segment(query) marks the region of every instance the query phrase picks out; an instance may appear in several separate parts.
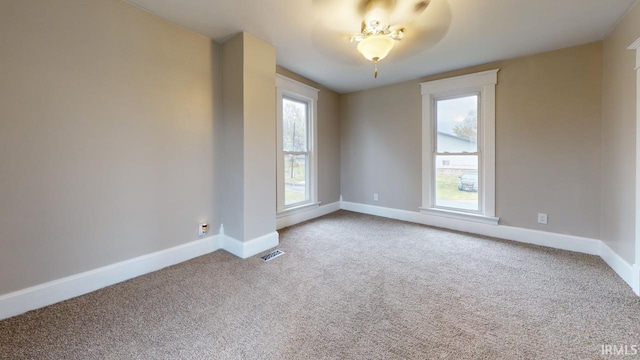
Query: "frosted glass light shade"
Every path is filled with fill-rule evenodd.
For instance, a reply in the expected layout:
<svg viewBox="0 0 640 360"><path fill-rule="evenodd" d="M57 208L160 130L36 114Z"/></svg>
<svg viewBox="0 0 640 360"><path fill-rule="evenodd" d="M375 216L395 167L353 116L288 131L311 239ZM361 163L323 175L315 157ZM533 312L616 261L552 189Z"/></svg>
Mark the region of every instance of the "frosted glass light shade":
<svg viewBox="0 0 640 360"><path fill-rule="evenodd" d="M381 60L386 57L394 45L394 40L388 36L382 35L374 35L369 37L368 37L359 42L357 49L365 58L371 61L377 61Z"/></svg>

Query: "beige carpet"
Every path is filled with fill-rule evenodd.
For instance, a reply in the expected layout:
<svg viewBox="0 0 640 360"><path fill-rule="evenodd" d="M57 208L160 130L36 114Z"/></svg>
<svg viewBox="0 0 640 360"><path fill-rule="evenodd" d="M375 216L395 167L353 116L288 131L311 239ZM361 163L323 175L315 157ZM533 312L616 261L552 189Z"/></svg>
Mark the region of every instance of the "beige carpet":
<svg viewBox="0 0 640 360"><path fill-rule="evenodd" d="M457 233L344 211L280 231L281 249L287 253L267 263L256 257L244 261L220 251L77 298L0 322L0 355L2 359L556 359L589 359L612 358L601 354L602 345L640 345L640 299L597 257Z"/></svg>

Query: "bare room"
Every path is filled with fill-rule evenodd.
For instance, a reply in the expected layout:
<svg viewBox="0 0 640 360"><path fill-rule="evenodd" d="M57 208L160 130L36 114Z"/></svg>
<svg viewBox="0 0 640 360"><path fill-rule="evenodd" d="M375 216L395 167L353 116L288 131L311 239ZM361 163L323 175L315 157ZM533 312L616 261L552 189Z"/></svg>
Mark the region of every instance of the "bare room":
<svg viewBox="0 0 640 360"><path fill-rule="evenodd" d="M595 359L640 356L640 5L637 0L235 0L0 0L0 359Z"/></svg>

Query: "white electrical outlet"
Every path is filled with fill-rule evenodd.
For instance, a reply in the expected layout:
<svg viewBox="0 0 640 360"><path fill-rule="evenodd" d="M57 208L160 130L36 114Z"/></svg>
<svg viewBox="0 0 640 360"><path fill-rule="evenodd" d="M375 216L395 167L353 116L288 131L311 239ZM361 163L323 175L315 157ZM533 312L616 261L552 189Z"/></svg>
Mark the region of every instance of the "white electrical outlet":
<svg viewBox="0 0 640 360"><path fill-rule="evenodd" d="M541 224L547 224L547 213L538 213L538 223Z"/></svg>
<svg viewBox="0 0 640 360"><path fill-rule="evenodd" d="M198 235L200 236L205 235L208 231L209 225L206 223L201 223L203 224L199 224L198 231Z"/></svg>
<svg viewBox="0 0 640 360"><path fill-rule="evenodd" d="M378 194L376 193L373 194L373 199L374 201L378 201L379 197L378 199Z"/></svg>

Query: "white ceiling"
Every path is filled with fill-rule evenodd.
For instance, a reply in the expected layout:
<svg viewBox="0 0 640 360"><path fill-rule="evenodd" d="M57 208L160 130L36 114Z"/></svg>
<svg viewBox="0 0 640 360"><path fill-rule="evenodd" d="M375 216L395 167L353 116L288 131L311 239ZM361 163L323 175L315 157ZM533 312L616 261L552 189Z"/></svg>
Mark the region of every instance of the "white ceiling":
<svg viewBox="0 0 640 360"><path fill-rule="evenodd" d="M277 53L277 64L341 93L356 91L418 78L454 69L602 40L636 0L432 0L426 10L408 26L406 36L379 65L379 78L373 79L373 64L362 57L344 35L359 32L361 17L356 10L365 0L126 0L131 3L172 22L220 42L243 30L274 45ZM399 5L405 1L411 6L416 0L394 0Z"/></svg>

